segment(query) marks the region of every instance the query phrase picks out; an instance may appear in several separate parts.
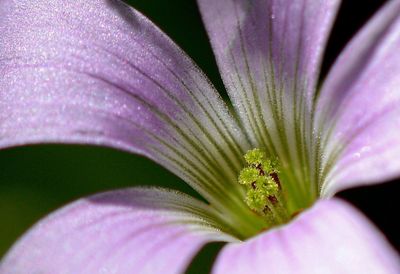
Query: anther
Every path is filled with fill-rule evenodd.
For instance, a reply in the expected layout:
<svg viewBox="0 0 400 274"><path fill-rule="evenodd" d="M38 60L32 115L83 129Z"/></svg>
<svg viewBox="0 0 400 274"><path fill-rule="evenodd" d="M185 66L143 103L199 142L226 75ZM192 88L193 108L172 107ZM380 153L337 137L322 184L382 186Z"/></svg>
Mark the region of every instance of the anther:
<svg viewBox="0 0 400 274"><path fill-rule="evenodd" d="M247 166L240 172L238 180L240 184L244 185L246 188L246 196L244 200L251 210L258 214L266 217L266 219L273 223L279 223L283 222L286 216L286 211L283 204L281 202L281 183L278 176L279 170L277 162L267 158L265 152L259 149L254 149L247 152L244 156Z"/></svg>

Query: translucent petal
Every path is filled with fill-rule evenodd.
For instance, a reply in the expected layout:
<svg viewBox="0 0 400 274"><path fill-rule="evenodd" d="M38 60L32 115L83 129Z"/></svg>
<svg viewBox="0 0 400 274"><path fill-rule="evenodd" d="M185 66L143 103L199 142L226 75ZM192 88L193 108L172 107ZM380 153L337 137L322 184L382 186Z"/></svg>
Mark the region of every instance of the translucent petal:
<svg viewBox="0 0 400 274"><path fill-rule="evenodd" d="M86 198L73 203L43 219L17 242L0 264L0 273L15 274L25 273L60 274L86 274L111 273L115 274L138 273L182 273L202 246L207 242L233 239L218 230L213 224L212 212L206 205L190 197L179 193L158 189L150 189L134 188L106 193Z"/></svg>
<svg viewBox="0 0 400 274"><path fill-rule="evenodd" d="M227 273L234 274L250 273L257 274L269 273L284 274L294 273L303 274L322 273L326 274L345 273L367 273L394 274L400 272L400 259L397 253L393 250L380 233L369 221L351 206L338 199L318 201L313 207L285 226L268 231L243 243L233 243L226 245L218 256L212 273L219 274Z"/></svg>
<svg viewBox="0 0 400 274"><path fill-rule="evenodd" d="M322 140L324 169L320 175L324 178L323 195L329 196L342 189L359 185L383 182L400 175L400 46L400 1L395 0L387 3L350 43L340 56L329 75L322 89L318 104L316 126L322 128L324 132Z"/></svg>
<svg viewBox="0 0 400 274"><path fill-rule="evenodd" d="M253 0L197 0L210 38L220 71L228 92L254 147L266 149L269 155L278 156L283 166L286 184L296 206L305 207L317 197L315 174L319 167L315 167L312 125L314 102L322 55L340 0L317 1L313 0Z"/></svg>
<svg viewBox="0 0 400 274"><path fill-rule="evenodd" d="M55 0L21 1L4 0L0 2L0 147L49 142L94 144L110 146L146 155L180 176L210 201L222 200L220 194L224 187L235 190L237 174L241 167L241 157L249 145L241 130L229 113L225 104L199 69L174 43L145 17L120 1L100 0L88 1L84 0L70 1Z"/></svg>

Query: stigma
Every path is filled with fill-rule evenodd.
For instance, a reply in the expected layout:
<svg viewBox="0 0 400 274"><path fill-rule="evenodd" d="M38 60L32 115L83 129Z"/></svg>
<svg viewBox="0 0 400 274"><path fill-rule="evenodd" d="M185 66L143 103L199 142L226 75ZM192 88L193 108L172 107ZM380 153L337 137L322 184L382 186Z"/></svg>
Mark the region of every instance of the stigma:
<svg viewBox="0 0 400 274"><path fill-rule="evenodd" d="M285 205L284 195L279 178L279 161L276 159L272 159L267 157L265 152L260 149L256 148L247 152L244 156L247 165L240 172L238 179L239 184L243 185L246 191L244 200L248 207L255 213L264 217L271 226L284 223L290 218Z"/></svg>

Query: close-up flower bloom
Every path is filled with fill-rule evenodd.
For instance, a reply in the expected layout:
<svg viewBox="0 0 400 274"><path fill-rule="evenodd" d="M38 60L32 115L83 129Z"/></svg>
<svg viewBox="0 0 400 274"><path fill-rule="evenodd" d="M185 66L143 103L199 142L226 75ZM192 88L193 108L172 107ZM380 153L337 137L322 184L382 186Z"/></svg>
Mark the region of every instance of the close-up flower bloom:
<svg viewBox="0 0 400 274"><path fill-rule="evenodd" d="M119 0L68 1L58 0L0 0L0 149L24 145L57 143L105 146L145 156L176 174L205 199L200 200L173 190L138 187L107 192L81 199L44 218L19 239L0 262L0 274L33 273L183 273L204 245L211 242L227 242L218 254L211 273L400 273L400 258L383 234L356 208L334 195L341 190L357 186L381 183L400 176L400 0L390 0L350 42L340 55L322 83L318 82L323 53L341 0L197 0L229 100L225 102L205 75L181 49L145 16Z"/></svg>

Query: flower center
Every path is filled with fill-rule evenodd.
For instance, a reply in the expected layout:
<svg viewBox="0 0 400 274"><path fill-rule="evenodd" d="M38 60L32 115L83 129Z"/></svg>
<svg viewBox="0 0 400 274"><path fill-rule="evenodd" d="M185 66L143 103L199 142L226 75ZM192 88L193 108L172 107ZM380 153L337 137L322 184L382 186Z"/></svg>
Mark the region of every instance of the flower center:
<svg viewBox="0 0 400 274"><path fill-rule="evenodd" d="M265 152L257 148L247 152L244 156L247 166L243 168L239 175L238 182L246 188L246 195L244 201L251 210L265 219L268 227L285 223L290 220L291 216L286 206L285 200L285 194L283 191L279 177L280 170L278 160L267 158Z"/></svg>
<svg viewBox="0 0 400 274"><path fill-rule="evenodd" d="M311 206L318 198L318 186L317 181L304 162L291 160L284 157L268 156L264 150L256 148L247 152L244 156L245 163L243 169L238 173L237 182L233 188L226 189L226 200L221 200L221 206L218 210L218 215L223 225L223 229L242 240L247 239L261 232L287 223L303 210ZM227 205L223 204L225 201Z"/></svg>

